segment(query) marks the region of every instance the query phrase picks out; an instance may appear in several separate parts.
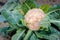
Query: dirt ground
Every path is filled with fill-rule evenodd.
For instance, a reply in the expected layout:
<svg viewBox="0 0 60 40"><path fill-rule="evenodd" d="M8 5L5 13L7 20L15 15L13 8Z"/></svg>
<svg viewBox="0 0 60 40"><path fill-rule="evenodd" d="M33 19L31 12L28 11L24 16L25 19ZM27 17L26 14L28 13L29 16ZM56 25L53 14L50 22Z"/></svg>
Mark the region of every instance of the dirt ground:
<svg viewBox="0 0 60 40"><path fill-rule="evenodd" d="M36 0L38 3L43 4L48 4L52 5L59 4L60 2L60 0Z"/></svg>
<svg viewBox="0 0 60 40"><path fill-rule="evenodd" d="M8 40L10 39L0 36L0 40Z"/></svg>
<svg viewBox="0 0 60 40"><path fill-rule="evenodd" d="M44 4L54 5L60 3L60 0L35 0L37 3ZM0 23L0 27L2 27L8 25L8 23ZM1 7L1 1L3 5L4 2L5 4L7 0L0 0L0 9ZM10 40L4 37L1 37L0 35L0 40Z"/></svg>

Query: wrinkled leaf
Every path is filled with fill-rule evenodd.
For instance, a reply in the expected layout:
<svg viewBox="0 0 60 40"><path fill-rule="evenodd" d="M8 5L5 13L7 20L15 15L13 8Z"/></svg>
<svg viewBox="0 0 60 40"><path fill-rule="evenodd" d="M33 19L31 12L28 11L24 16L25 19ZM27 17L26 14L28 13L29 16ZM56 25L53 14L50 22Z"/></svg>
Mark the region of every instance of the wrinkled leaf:
<svg viewBox="0 0 60 40"><path fill-rule="evenodd" d="M54 5L50 7L49 11L54 11L52 10L60 9L60 4L56 4L58 5Z"/></svg>
<svg viewBox="0 0 60 40"><path fill-rule="evenodd" d="M34 0L27 0L22 4L21 9L22 9L25 14L29 9L36 8L36 4L35 4Z"/></svg>
<svg viewBox="0 0 60 40"><path fill-rule="evenodd" d="M28 30L28 31L23 40L29 40L30 35L31 37L32 31L33 30Z"/></svg>
<svg viewBox="0 0 60 40"><path fill-rule="evenodd" d="M35 32L36 36L39 38L49 39L50 40L50 38L52 35L56 36L57 34L58 37L56 38L59 38L58 34L59 36L60 32L54 28L52 27L51 26L49 31L44 31L42 30ZM54 35L55 33L56 35Z"/></svg>
<svg viewBox="0 0 60 40"><path fill-rule="evenodd" d="M40 30L43 30L48 31L50 26L51 26L51 25L49 21L49 16L47 16L39 23L40 27Z"/></svg>
<svg viewBox="0 0 60 40"><path fill-rule="evenodd" d="M59 4L57 5L52 6L49 10L50 13L51 11L50 15L49 16L51 20L57 20L58 21L59 20L60 21L60 5ZM60 30L60 22L54 22L52 23L55 24ZM52 10L54 12L51 12Z"/></svg>
<svg viewBox="0 0 60 40"><path fill-rule="evenodd" d="M60 34L52 34L51 36L50 34L49 40L60 40Z"/></svg>
<svg viewBox="0 0 60 40"><path fill-rule="evenodd" d="M8 10L12 10L19 4L15 2L11 3L13 2L8 2L4 5L3 6L1 10L0 8L0 12L5 9Z"/></svg>
<svg viewBox="0 0 60 40"><path fill-rule="evenodd" d="M16 26L15 28L17 28L16 23L17 24L18 24L21 18L22 20L24 18L23 15L22 15L16 10L12 11L2 10L1 12L3 16L7 19L8 22L14 26Z"/></svg>
<svg viewBox="0 0 60 40"><path fill-rule="evenodd" d="M40 32L35 32L36 36L39 38L43 38L48 39L48 38L49 33L48 35L47 33L43 31L38 31Z"/></svg>
<svg viewBox="0 0 60 40"><path fill-rule="evenodd" d="M46 14L51 6L46 4L42 5L41 4L40 9L42 9Z"/></svg>
<svg viewBox="0 0 60 40"><path fill-rule="evenodd" d="M50 27L51 34L58 34L60 32L54 28L55 27Z"/></svg>
<svg viewBox="0 0 60 40"><path fill-rule="evenodd" d="M60 32L54 28L52 27L50 27L51 34L50 34L48 39L51 40L59 40L60 38Z"/></svg>
<svg viewBox="0 0 60 40"><path fill-rule="evenodd" d="M13 24L15 24L19 22L19 20L23 18L23 14L22 16L19 12L15 11L17 10L13 11L2 10L2 12L1 12L4 17Z"/></svg>
<svg viewBox="0 0 60 40"><path fill-rule="evenodd" d="M11 40L20 40L22 36L23 35L24 35L25 30L21 29L17 30L17 33L14 35L13 35Z"/></svg>
<svg viewBox="0 0 60 40"><path fill-rule="evenodd" d="M7 20L1 15L0 16L0 23L4 22L5 21Z"/></svg>
<svg viewBox="0 0 60 40"><path fill-rule="evenodd" d="M37 38L35 34L32 34L30 38L30 40L41 40Z"/></svg>
<svg viewBox="0 0 60 40"><path fill-rule="evenodd" d="M8 26L6 27L2 27L4 28L0 27L0 35L3 36L9 36L7 35L11 32L7 30L11 30L12 28Z"/></svg>
<svg viewBox="0 0 60 40"><path fill-rule="evenodd" d="M22 25L27 26L26 21L24 19L20 19L20 20L22 23Z"/></svg>

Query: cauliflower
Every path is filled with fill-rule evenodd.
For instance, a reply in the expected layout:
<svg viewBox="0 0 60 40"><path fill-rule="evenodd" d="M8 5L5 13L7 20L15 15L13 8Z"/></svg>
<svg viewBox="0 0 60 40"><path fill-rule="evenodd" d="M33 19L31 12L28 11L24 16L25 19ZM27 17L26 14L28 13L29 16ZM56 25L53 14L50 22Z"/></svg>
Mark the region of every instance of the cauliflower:
<svg viewBox="0 0 60 40"><path fill-rule="evenodd" d="M43 21L42 20L45 16L45 15L43 11L43 10L35 8L30 10L26 13L25 18L25 20L29 29L32 30L39 30L40 29L39 22Z"/></svg>

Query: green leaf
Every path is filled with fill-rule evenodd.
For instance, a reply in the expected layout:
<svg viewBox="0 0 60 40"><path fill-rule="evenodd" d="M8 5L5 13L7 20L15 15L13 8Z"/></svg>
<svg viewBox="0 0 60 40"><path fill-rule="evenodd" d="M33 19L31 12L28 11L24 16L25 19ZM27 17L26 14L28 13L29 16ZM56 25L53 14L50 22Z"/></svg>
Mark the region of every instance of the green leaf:
<svg viewBox="0 0 60 40"><path fill-rule="evenodd" d="M22 25L27 26L26 21L24 19L20 19L20 20L22 23Z"/></svg>
<svg viewBox="0 0 60 40"><path fill-rule="evenodd" d="M16 23L17 24L18 24L21 18L22 20L24 18L22 14L20 14L17 10L11 11L6 10L2 10L1 12L2 14L7 20L12 26L13 24L13 28L15 26L16 29L17 27Z"/></svg>
<svg viewBox="0 0 60 40"><path fill-rule="evenodd" d="M50 12L49 16L51 20L57 20L58 21L59 20L60 21L60 4L56 4L58 5L55 5L50 8L48 14ZM52 23L55 24L60 30L60 22L54 22Z"/></svg>
<svg viewBox="0 0 60 40"><path fill-rule="evenodd" d="M13 9L19 11L20 11L21 7L21 4L19 4Z"/></svg>
<svg viewBox="0 0 60 40"><path fill-rule="evenodd" d="M23 35L24 35L25 30L21 29L17 30L17 33L14 35L13 35L11 40L20 40L22 36Z"/></svg>
<svg viewBox="0 0 60 40"><path fill-rule="evenodd" d="M41 40L39 39L38 39L34 33L33 33L30 38L30 40Z"/></svg>
<svg viewBox="0 0 60 40"><path fill-rule="evenodd" d="M48 39L49 35L48 37L49 34L43 31L38 31L40 32L35 32L35 33L38 38L43 38Z"/></svg>
<svg viewBox="0 0 60 40"><path fill-rule="evenodd" d="M50 26L51 26L49 19L49 16L47 16L39 23L40 27L40 30L43 30L48 31Z"/></svg>
<svg viewBox="0 0 60 40"><path fill-rule="evenodd" d="M22 4L21 8L25 14L26 14L26 13L29 9L36 8L36 4L35 4L34 0L27 0Z"/></svg>
<svg viewBox="0 0 60 40"><path fill-rule="evenodd" d="M49 12L51 12L50 14L51 15L49 15L51 19L60 19L60 5L59 4L57 5L51 6L51 9L50 7ZM52 13L51 11L53 11Z"/></svg>
<svg viewBox="0 0 60 40"><path fill-rule="evenodd" d="M12 30L12 28L8 26L6 27L2 27L4 28L0 27L0 35L3 36L8 36L8 34L12 31L11 28ZM9 31L7 30L11 30L11 31Z"/></svg>
<svg viewBox="0 0 60 40"><path fill-rule="evenodd" d="M1 15L0 16L0 23L2 23L7 20Z"/></svg>
<svg viewBox="0 0 60 40"><path fill-rule="evenodd" d="M58 39L60 35L60 32L54 28L52 26L51 28L50 26L49 31L40 30L35 32L35 33L38 38L42 38L50 40L51 37L52 39L52 35L57 36ZM58 35L59 35L59 36L58 37ZM54 40L54 37L53 38Z"/></svg>
<svg viewBox="0 0 60 40"><path fill-rule="evenodd" d="M56 35L58 34L54 34L50 35L50 36L48 40L60 40L60 34Z"/></svg>
<svg viewBox="0 0 60 40"><path fill-rule="evenodd" d="M56 28L57 26L60 31L60 19L56 20L58 19L54 20L55 19L49 21L54 24L55 26L56 24Z"/></svg>
<svg viewBox="0 0 60 40"><path fill-rule="evenodd" d="M50 27L51 34L58 34L60 32L54 28L55 27Z"/></svg>
<svg viewBox="0 0 60 40"><path fill-rule="evenodd" d="M16 11L10 11L4 10L1 12L4 17L9 21L14 24L18 23L21 18L23 18L23 17L20 13L15 10Z"/></svg>
<svg viewBox="0 0 60 40"><path fill-rule="evenodd" d="M45 5L41 5L40 8L41 9L42 9L46 14L51 6L47 4L43 4Z"/></svg>
<svg viewBox="0 0 60 40"><path fill-rule="evenodd" d="M23 40L28 40L32 33L32 30L28 30L28 31Z"/></svg>
<svg viewBox="0 0 60 40"><path fill-rule="evenodd" d="M54 10L60 9L60 4L56 4L58 5L54 5L50 7L49 11L53 11Z"/></svg>
<svg viewBox="0 0 60 40"><path fill-rule="evenodd" d="M7 1L12 1L10 0L6 1L8 2L4 5L3 6L1 10L0 8L0 12L5 9L8 10L12 10L19 4L16 2L9 2Z"/></svg>
<svg viewBox="0 0 60 40"><path fill-rule="evenodd" d="M60 32L54 28L52 27L50 27L51 34L49 35L48 40L59 40L60 38Z"/></svg>

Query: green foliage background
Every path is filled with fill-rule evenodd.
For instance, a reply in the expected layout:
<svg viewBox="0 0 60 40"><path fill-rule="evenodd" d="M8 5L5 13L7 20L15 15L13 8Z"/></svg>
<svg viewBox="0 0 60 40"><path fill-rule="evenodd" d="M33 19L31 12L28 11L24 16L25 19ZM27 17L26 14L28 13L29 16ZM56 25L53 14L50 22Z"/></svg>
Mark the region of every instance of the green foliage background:
<svg viewBox="0 0 60 40"><path fill-rule="evenodd" d="M7 20L10 25L7 27L6 28L0 28L0 33L1 33L1 35L6 36L9 35L10 32L12 32L13 30L16 30L16 33L12 36L11 40L43 40L43 39L46 39L46 40L60 40L60 31L59 30L60 30L60 5L59 4L51 6L50 5L40 5L40 7L37 7L36 2L34 0L26 0L26 1L22 1L22 3L20 3L18 0L8 0L7 3L2 7L2 9L0 9L1 14L5 17L5 19ZM42 9L45 13L46 14L46 17L40 22L40 27L42 28L39 30L38 31L32 31L32 30L30 30L27 28L26 22L24 21L24 16L29 9L38 8ZM55 26L51 25L54 24ZM21 11L23 11L21 12ZM23 13L22 13L23 12ZM57 29L58 28L58 29Z"/></svg>

